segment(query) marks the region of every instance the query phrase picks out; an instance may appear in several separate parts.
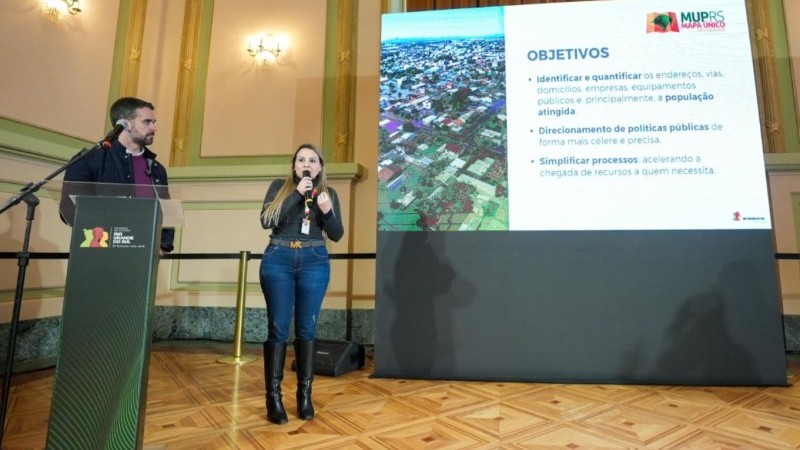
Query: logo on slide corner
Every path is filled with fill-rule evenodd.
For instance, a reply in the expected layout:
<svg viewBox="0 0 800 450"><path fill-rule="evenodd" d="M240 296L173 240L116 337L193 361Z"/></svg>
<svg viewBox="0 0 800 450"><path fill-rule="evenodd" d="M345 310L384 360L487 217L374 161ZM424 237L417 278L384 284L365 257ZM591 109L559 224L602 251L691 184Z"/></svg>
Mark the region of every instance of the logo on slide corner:
<svg viewBox="0 0 800 450"><path fill-rule="evenodd" d="M736 222L757 222L762 223L766 222L766 218L758 216L745 216L739 211L734 211L732 219Z"/></svg>
<svg viewBox="0 0 800 450"><path fill-rule="evenodd" d="M655 12L647 14L647 33L657 33L680 32L677 15L675 12L665 12L661 13Z"/></svg>

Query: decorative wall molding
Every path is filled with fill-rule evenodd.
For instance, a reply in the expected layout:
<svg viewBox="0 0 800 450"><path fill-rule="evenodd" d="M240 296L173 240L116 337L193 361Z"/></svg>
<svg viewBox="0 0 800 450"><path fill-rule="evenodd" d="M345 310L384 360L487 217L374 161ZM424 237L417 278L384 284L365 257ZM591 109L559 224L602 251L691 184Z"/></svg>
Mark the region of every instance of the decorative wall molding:
<svg viewBox="0 0 800 450"><path fill-rule="evenodd" d="M197 93L204 91L204 83L198 83L198 74L200 69L201 51L208 52L208 43L202 39L206 20L204 14L213 14L213 0L186 0L180 56L179 76L177 89L172 141L172 151L170 155L170 166L175 167L189 165L190 146L192 145L192 127L203 120L197 120L195 107L200 107L203 102L197 103L198 98Z"/></svg>
<svg viewBox="0 0 800 450"><path fill-rule="evenodd" d="M115 97L136 96L138 91L138 84L140 72L142 46L144 38L145 21L147 9L147 0L132 0L128 3L127 18L127 23L125 27L118 30L118 33L123 33L124 46L122 51L122 55L118 95L111 95Z"/></svg>

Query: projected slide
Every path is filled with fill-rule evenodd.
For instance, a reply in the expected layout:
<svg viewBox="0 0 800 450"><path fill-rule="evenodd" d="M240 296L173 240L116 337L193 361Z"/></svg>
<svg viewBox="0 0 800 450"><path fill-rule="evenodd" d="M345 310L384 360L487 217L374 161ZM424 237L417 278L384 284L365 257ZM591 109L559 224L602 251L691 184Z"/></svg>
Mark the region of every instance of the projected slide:
<svg viewBox="0 0 800 450"><path fill-rule="evenodd" d="M663 2L619 1L545 4L384 15L382 34L378 227L384 231L535 230L646 230L767 229L771 227L756 93L745 6L743 0L690 1L676 0Z"/></svg>

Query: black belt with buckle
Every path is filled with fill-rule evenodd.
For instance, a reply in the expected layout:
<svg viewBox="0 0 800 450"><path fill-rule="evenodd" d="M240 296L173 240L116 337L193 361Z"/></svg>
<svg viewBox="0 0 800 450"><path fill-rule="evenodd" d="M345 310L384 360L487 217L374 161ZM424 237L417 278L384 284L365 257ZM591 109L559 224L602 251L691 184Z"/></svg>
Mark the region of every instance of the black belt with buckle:
<svg viewBox="0 0 800 450"><path fill-rule="evenodd" d="M271 238L270 240L270 244L297 249L301 248L316 247L325 246L325 240L292 240Z"/></svg>

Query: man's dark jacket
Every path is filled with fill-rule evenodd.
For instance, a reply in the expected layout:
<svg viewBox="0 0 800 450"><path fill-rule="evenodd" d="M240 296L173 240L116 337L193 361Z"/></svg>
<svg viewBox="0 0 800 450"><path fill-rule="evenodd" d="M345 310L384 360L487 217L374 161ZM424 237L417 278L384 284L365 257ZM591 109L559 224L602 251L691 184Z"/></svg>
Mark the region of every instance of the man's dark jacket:
<svg viewBox="0 0 800 450"><path fill-rule="evenodd" d="M119 141L115 141L110 149L95 149L67 168L64 177L64 182L76 182L126 184L132 185L133 181L131 156ZM156 154L145 147L144 154L148 164L148 173L153 185L154 193L153 197L169 199L167 171L156 159ZM68 196L79 194L80 187L67 183L62 191L61 208L62 219L71 226L74 216L74 206ZM161 248L168 252L173 250L174 234L174 229L167 228L162 229ZM119 186L126 191L117 194L134 196L133 189L126 186ZM75 155L73 159L79 157L80 153Z"/></svg>

